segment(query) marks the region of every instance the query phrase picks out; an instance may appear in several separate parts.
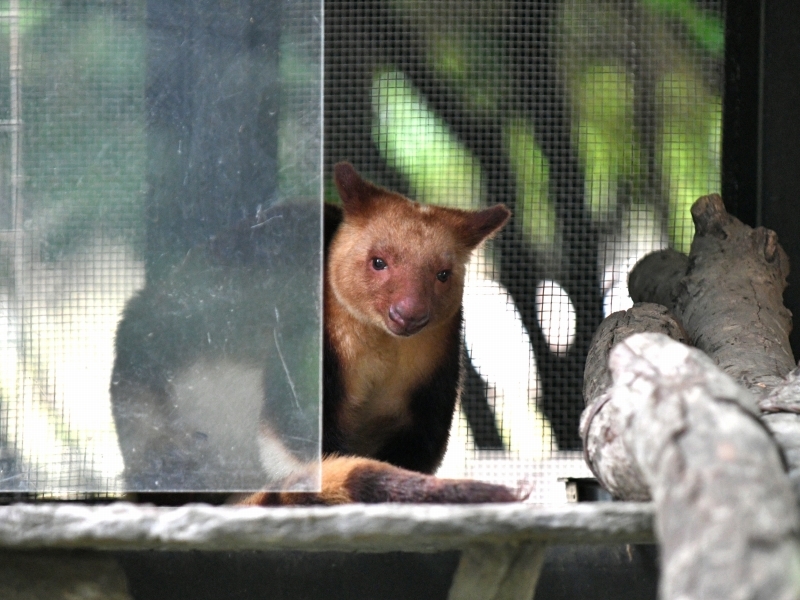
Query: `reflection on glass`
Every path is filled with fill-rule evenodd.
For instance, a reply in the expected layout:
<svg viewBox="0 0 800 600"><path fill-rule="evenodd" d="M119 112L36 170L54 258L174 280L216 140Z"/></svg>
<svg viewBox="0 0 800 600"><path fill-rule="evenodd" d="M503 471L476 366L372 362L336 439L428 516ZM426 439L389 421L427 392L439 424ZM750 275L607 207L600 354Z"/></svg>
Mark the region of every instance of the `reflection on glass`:
<svg viewBox="0 0 800 600"><path fill-rule="evenodd" d="M320 307L321 2L306 0L164 2L133 0L125 2L39 3L14 0L0 4L0 261L0 490L64 494L81 492L302 489L318 485L320 390Z"/></svg>

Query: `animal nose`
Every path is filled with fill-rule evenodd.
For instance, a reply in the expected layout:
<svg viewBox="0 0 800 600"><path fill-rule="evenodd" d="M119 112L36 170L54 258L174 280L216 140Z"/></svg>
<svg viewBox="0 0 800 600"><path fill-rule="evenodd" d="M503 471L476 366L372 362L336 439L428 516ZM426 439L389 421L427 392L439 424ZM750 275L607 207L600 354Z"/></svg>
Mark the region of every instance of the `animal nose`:
<svg viewBox="0 0 800 600"><path fill-rule="evenodd" d="M389 310L389 316L392 322L396 324L399 330L395 332L404 335L412 335L422 329L430 321L430 313L427 307L411 300L403 300L392 305Z"/></svg>

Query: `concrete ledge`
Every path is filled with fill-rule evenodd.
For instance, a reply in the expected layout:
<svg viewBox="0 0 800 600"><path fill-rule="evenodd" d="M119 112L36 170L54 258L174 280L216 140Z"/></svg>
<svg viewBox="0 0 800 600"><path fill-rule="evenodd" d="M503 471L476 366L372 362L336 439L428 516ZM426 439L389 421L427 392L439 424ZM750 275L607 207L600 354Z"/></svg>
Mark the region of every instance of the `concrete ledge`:
<svg viewBox="0 0 800 600"><path fill-rule="evenodd" d="M275 550L388 552L393 551L436 551L465 548L477 544L653 543L653 509L649 503L588 503L548 507L525 504L464 506L418 505L352 505L336 507L290 508L217 507L198 504L175 508L117 503L107 505L53 504L18 504L0 507L0 548L8 549L195 550Z"/></svg>

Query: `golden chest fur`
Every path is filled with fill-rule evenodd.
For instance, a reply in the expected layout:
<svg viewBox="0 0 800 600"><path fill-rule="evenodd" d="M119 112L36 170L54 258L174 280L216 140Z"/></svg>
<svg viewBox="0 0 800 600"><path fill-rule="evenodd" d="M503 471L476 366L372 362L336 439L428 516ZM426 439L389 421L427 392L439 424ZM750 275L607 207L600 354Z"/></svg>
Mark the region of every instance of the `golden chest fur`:
<svg viewBox="0 0 800 600"><path fill-rule="evenodd" d="M411 424L409 408L411 397L416 388L430 378L441 361L446 347L439 342L444 334L441 329L452 326L446 323L427 328L418 334L407 338L397 337L374 327L360 322L339 306L327 308L326 313L338 312L328 331L342 364L343 382L345 401L341 406L338 422L354 452L371 456L393 432Z"/></svg>

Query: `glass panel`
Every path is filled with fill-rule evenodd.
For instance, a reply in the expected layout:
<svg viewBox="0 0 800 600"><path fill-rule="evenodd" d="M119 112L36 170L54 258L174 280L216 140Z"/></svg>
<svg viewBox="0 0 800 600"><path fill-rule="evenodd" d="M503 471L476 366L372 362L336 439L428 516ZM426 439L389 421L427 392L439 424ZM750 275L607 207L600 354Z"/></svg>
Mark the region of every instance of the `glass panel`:
<svg viewBox="0 0 800 600"><path fill-rule="evenodd" d="M79 2L0 0L0 491L62 495L81 492L302 490L318 486L320 441L321 167L321 2L317 0L136 0Z"/></svg>

